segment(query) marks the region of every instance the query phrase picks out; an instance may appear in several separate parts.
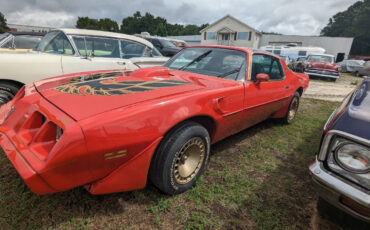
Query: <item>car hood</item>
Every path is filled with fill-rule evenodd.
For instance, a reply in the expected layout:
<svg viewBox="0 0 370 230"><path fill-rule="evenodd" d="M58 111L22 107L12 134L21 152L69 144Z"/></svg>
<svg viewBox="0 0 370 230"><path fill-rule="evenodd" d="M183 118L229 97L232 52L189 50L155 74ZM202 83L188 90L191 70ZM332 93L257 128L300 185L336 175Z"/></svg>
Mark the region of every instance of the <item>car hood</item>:
<svg viewBox="0 0 370 230"><path fill-rule="evenodd" d="M33 83L39 93L50 102L68 114L76 120L84 119L111 110L138 104L143 102L171 96L177 96L185 93L203 89L211 86L210 81L205 79L194 77L195 74L179 71L173 71L163 67L148 68L140 69L129 74L121 72L104 71L100 71L67 75L46 79Z"/></svg>
<svg viewBox="0 0 370 230"><path fill-rule="evenodd" d="M334 124L331 128L342 131L370 140L370 132L368 131L370 127L370 79L365 79L359 87L352 93L351 100L347 107L343 113Z"/></svg>
<svg viewBox="0 0 370 230"><path fill-rule="evenodd" d="M337 69L337 66L335 64L324 62L310 62L310 63L312 66L312 68L318 68L322 69L335 70Z"/></svg>

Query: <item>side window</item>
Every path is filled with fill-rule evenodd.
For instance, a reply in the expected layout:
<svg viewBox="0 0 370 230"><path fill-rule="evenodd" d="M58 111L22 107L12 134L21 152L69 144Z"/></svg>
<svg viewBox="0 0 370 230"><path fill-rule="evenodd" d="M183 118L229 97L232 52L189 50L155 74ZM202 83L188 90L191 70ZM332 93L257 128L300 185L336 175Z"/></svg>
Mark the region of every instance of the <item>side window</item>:
<svg viewBox="0 0 370 230"><path fill-rule="evenodd" d="M298 51L298 56L306 56L307 55L307 51Z"/></svg>
<svg viewBox="0 0 370 230"><path fill-rule="evenodd" d="M73 37L73 39L80 54L80 55L85 56L90 54L94 57L113 58L118 58L120 57L119 46L118 40L114 39L107 38L89 37Z"/></svg>
<svg viewBox="0 0 370 230"><path fill-rule="evenodd" d="M282 70L281 65L279 59L273 58L272 59L272 63L270 73L269 75L271 80L279 80L283 78Z"/></svg>
<svg viewBox="0 0 370 230"><path fill-rule="evenodd" d="M85 36L86 44L86 48L87 52L91 52L94 58L95 57L118 58L120 58L119 45L118 40L114 39L106 38L86 37Z"/></svg>
<svg viewBox="0 0 370 230"><path fill-rule="evenodd" d="M155 57L162 57L162 54L156 49L158 48L153 47L152 52L152 56Z"/></svg>
<svg viewBox="0 0 370 230"><path fill-rule="evenodd" d="M129 59L129 58L138 57L142 57L145 50L146 50L146 46L142 44L131 41L125 40L121 40L121 46L122 58Z"/></svg>
<svg viewBox="0 0 370 230"><path fill-rule="evenodd" d="M157 47L157 48L162 46L160 42L156 39L152 39L152 41L151 41L154 46Z"/></svg>
<svg viewBox="0 0 370 230"><path fill-rule="evenodd" d="M81 56L86 56L86 52L85 41L84 37L73 37L73 40L75 44L77 49Z"/></svg>
<svg viewBox="0 0 370 230"><path fill-rule="evenodd" d="M255 82L257 74L262 73L268 74L271 80L279 80L283 78L282 69L281 65L278 59L268 55L258 54L254 54L252 58L252 63L251 80Z"/></svg>

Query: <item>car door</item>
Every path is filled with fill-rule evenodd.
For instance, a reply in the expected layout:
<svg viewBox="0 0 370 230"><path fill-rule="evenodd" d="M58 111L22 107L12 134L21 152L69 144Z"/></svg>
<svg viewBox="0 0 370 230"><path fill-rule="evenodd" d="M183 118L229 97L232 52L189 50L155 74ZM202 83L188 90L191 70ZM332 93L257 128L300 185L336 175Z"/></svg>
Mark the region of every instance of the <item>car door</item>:
<svg viewBox="0 0 370 230"><path fill-rule="evenodd" d="M250 126L266 119L283 107L287 102L289 98L289 83L285 77L284 71L279 58L267 54L257 53L252 55L252 64L249 78L245 84L245 116L246 118L245 125ZM256 78L259 73L266 73L270 78L268 81L258 82Z"/></svg>
<svg viewBox="0 0 370 230"><path fill-rule="evenodd" d="M88 36L72 36L73 41L78 51L79 55L71 56L63 56L62 61L63 72L66 74L68 73L81 72L85 71L118 69L127 70L132 70L138 68L130 63L130 61L121 59L120 50L119 39Z"/></svg>

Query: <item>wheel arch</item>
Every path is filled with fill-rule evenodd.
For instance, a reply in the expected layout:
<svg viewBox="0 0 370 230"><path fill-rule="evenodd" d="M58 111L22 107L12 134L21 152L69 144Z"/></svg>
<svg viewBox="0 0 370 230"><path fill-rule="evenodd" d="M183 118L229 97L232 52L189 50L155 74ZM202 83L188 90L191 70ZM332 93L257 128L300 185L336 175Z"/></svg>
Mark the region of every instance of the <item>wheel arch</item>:
<svg viewBox="0 0 370 230"><path fill-rule="evenodd" d="M206 128L210 136L211 140L212 140L215 133L216 127L216 122L213 117L212 117L208 115L194 115L196 116L189 117L183 120L172 126L171 127L169 130L167 130L163 136L164 137L168 136L169 135L173 132L179 127L183 125L184 123L189 122L195 122L201 125Z"/></svg>
<svg viewBox="0 0 370 230"><path fill-rule="evenodd" d="M20 88L26 84L23 83L15 80L7 79L0 79L0 84L5 83L9 83L13 85L15 85Z"/></svg>
<svg viewBox="0 0 370 230"><path fill-rule="evenodd" d="M303 93L303 87L301 86L295 91L298 92L300 95L301 97Z"/></svg>

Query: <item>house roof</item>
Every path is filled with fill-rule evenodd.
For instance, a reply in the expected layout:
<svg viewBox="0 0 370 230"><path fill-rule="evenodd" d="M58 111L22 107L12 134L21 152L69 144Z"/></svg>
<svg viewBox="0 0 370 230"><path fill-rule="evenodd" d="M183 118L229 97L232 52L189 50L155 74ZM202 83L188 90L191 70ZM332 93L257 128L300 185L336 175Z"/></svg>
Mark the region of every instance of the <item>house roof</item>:
<svg viewBox="0 0 370 230"><path fill-rule="evenodd" d="M256 33L261 35L262 33L245 23L228 14L226 15L213 23L208 26L200 31L201 33L205 31L216 24L227 18L231 18L232 20L236 21L241 24L245 26L250 28L256 32Z"/></svg>

